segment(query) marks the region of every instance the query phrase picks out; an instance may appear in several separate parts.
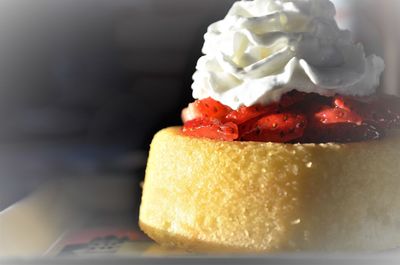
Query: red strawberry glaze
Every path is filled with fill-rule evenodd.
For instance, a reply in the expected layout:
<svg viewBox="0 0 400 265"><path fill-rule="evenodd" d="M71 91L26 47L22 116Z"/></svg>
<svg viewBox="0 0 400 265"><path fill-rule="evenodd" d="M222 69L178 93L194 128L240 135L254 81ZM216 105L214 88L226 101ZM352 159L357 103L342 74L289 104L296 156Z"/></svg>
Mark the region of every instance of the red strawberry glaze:
<svg viewBox="0 0 400 265"><path fill-rule="evenodd" d="M326 97L313 93L305 93L294 90L283 96L279 102L275 102L266 106L258 105L248 107L242 106L236 111L211 98L197 100L182 111L182 118L184 122L183 133L188 136L199 137L228 141L247 141L289 143L318 143L335 142L342 143L355 142L378 139L384 136L385 132L390 129L400 128L400 99L392 96L377 96L366 98L351 98L339 96L333 97Z"/></svg>

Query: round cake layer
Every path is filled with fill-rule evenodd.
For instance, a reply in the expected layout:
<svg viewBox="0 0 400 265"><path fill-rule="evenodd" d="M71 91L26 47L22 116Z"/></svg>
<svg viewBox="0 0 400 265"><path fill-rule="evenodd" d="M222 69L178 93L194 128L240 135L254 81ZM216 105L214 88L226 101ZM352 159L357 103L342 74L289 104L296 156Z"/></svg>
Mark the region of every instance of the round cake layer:
<svg viewBox="0 0 400 265"><path fill-rule="evenodd" d="M320 251L338 250L343 251L376 250L400 246L400 181L400 136L393 135L377 141L347 144L286 144L243 142L227 142L183 136L179 127L162 130L153 139L147 166L140 215L140 225L143 231L162 245L183 248L194 251L234 251L269 252L299 250Z"/></svg>

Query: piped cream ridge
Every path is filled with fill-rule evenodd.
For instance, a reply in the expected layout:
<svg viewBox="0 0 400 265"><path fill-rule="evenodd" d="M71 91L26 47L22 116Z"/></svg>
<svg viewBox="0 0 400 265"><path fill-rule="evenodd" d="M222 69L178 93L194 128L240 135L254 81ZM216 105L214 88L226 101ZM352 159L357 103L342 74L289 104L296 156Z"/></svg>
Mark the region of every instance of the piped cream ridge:
<svg viewBox="0 0 400 265"><path fill-rule="evenodd" d="M282 95L294 89L309 93L318 93L325 96L331 96L338 94L349 96L366 96L375 93L380 83L380 77L385 67L383 59L374 55L366 56L362 45L354 42L350 32L339 28L335 20L336 9L330 0L254 0L235 2L225 18L211 25L205 35L203 50L204 55L198 61L192 87L194 98L199 99L210 97L234 109L244 106L262 104L266 105L280 99Z"/></svg>

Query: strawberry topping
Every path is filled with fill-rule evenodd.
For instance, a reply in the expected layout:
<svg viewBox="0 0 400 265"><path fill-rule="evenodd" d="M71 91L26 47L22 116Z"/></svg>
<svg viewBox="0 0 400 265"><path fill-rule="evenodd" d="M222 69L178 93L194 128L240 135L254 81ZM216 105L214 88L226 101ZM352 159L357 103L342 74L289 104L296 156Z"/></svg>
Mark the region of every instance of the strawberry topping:
<svg viewBox="0 0 400 265"><path fill-rule="evenodd" d="M184 122L196 119L214 119L223 120L227 114L229 114L232 110L232 109L211 98L207 98L202 100L198 100L193 103L189 104L187 108L182 111L182 119Z"/></svg>
<svg viewBox="0 0 400 265"><path fill-rule="evenodd" d="M230 141L238 140L243 141L273 142L282 143L320 143L333 142L344 143L378 139L384 136L386 130L400 128L400 99L392 96L354 98L338 96L332 97L326 97L313 93L305 93L294 90L282 96L281 100L270 104L266 106L258 105L247 107L243 106L236 110L232 109L213 99L209 98L195 101L182 111L182 118L184 122L183 133L188 136L203 137L219 140Z"/></svg>
<svg viewBox="0 0 400 265"><path fill-rule="evenodd" d="M276 113L278 110L278 104L272 104L268 106L263 106L259 105L248 107L243 106L241 107L237 110L232 111L226 116L226 120L233 122L239 125L240 125L252 119L268 114Z"/></svg>
<svg viewBox="0 0 400 265"><path fill-rule="evenodd" d="M271 114L263 117L251 123L247 128L243 129L241 139L247 141L274 142L289 142L298 139L302 137L307 123L306 117L303 115L294 114L290 113L280 113L278 114Z"/></svg>
<svg viewBox="0 0 400 265"><path fill-rule="evenodd" d="M350 110L344 109L338 107L330 108L328 107L315 114L315 116L321 123L326 124L348 123L356 124L357 125L361 125L363 121L363 118L356 113Z"/></svg>
<svg viewBox="0 0 400 265"><path fill-rule="evenodd" d="M206 119L195 119L185 123L183 129L183 133L189 136L198 137L204 137L212 139L227 141L233 141L238 139L239 135L238 130L238 126L231 122L223 123L215 119L214 120Z"/></svg>
<svg viewBox="0 0 400 265"><path fill-rule="evenodd" d="M341 98L335 100L335 104L341 104L345 105L347 109L353 110L360 114L363 119L365 123L371 124L377 127L380 127L388 129L399 128L400 126L400 102L397 97L389 96L382 96L378 98L366 98L362 101L358 101L354 99L345 99Z"/></svg>

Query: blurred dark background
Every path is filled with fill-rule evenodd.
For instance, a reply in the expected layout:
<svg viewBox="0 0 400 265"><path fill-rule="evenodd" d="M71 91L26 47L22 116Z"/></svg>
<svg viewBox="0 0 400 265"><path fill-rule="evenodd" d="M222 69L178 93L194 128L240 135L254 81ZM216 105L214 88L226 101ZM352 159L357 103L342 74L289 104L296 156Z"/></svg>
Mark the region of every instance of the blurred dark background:
<svg viewBox="0 0 400 265"><path fill-rule="evenodd" d="M135 174L142 178L148 148L153 134L161 128L180 124L180 110L191 101L191 79L203 42L203 35L210 23L223 17L233 0L205 0L199 1L163 0L10 0L0 2L0 210L26 194L46 180L62 177L105 174Z"/></svg>
<svg viewBox="0 0 400 265"><path fill-rule="evenodd" d="M191 78L203 41L202 37L209 23L222 17L233 1L188 1L191 5L175 0L162 1L110 0L18 1L3 1L0 10L0 105L3 124L0 128L0 141L77 140L92 143L122 144L133 149L147 149L150 134L163 126L179 124L179 111L191 98Z"/></svg>
<svg viewBox="0 0 400 265"><path fill-rule="evenodd" d="M0 6L0 210L22 197L44 181L50 178L105 174L135 174L142 178L148 148L153 134L161 128L180 124L180 110L191 101L191 79L203 42L203 36L209 24L223 18L234 0L9 0L2 0ZM398 64L396 23L388 21L389 13L399 9L383 4L384 10L372 7L377 1L337 1L340 6L339 13L345 25L356 29L356 39L366 41L367 51L383 55L383 49L392 50L388 57L394 59L391 64ZM395 79L388 77L392 89L397 80L396 70L391 67ZM348 14L349 10L360 13L358 17ZM382 1L398 5L399 1ZM387 35L392 36L389 41L384 42ZM356 8L354 3L363 3Z"/></svg>

